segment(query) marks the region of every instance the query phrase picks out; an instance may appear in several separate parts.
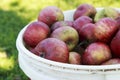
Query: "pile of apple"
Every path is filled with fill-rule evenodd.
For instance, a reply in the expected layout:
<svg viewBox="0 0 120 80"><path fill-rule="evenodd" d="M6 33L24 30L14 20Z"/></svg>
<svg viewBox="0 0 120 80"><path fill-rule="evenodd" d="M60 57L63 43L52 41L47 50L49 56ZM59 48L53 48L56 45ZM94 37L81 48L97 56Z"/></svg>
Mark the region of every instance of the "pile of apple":
<svg viewBox="0 0 120 80"><path fill-rule="evenodd" d="M41 10L38 16L38 17L37 21L35 21L29 24L26 29L23 35L23 39L26 47L29 50L34 54L40 57L54 61L71 64L88 65L105 65L120 64L120 29L119 31L120 25L120 12L113 8L108 7L103 9L99 11L97 11L95 7L89 4L82 4L78 6L73 15L73 21L65 21L63 12L57 7L55 6L49 6Z"/></svg>

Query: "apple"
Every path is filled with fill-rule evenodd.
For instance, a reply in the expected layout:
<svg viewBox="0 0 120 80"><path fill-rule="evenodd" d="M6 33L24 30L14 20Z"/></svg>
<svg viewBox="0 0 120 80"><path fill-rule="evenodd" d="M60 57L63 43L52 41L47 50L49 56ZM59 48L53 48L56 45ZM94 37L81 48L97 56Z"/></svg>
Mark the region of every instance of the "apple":
<svg viewBox="0 0 120 80"><path fill-rule="evenodd" d="M113 52L113 55L120 58L120 29L113 38L110 44L112 52Z"/></svg>
<svg viewBox="0 0 120 80"><path fill-rule="evenodd" d="M118 58L115 58L111 59L107 61L102 63L101 65L111 65L116 64L120 64L120 59Z"/></svg>
<svg viewBox="0 0 120 80"><path fill-rule="evenodd" d="M75 52L69 52L69 63L72 64L77 64L77 65L81 64L81 55L79 53Z"/></svg>
<svg viewBox="0 0 120 80"><path fill-rule="evenodd" d="M97 40L100 41L107 43L109 43L118 29L117 23L114 19L108 18L103 18L94 24L96 25L95 31L95 35Z"/></svg>
<svg viewBox="0 0 120 80"><path fill-rule="evenodd" d="M96 25L92 23L87 23L89 24L85 24L81 29L80 31L79 29L79 33L80 39L81 41L85 41L85 40L89 42L93 42L96 41L95 31Z"/></svg>
<svg viewBox="0 0 120 80"><path fill-rule="evenodd" d="M23 35L23 39L26 45L30 47L35 47L39 42L48 37L49 33L50 33L50 29L49 29L48 25L45 24L45 23L38 21L40 22L36 21L31 23L27 26L27 27Z"/></svg>
<svg viewBox="0 0 120 80"><path fill-rule="evenodd" d="M94 20L96 22L105 17L110 17L108 18L117 19L115 18L119 17L119 13L116 9L108 7L104 8L96 13Z"/></svg>
<svg viewBox="0 0 120 80"><path fill-rule="evenodd" d="M34 55L35 54L44 58L50 60L58 62L68 63L69 59L69 53L67 45L62 41L58 39L54 38L47 38L43 40L39 43L38 44L34 49L33 53L34 51Z"/></svg>
<svg viewBox="0 0 120 80"><path fill-rule="evenodd" d="M86 16L82 16L78 18L73 22L73 28L74 28L79 32L83 25L87 24L88 23L92 23L92 19L90 17Z"/></svg>
<svg viewBox="0 0 120 80"><path fill-rule="evenodd" d="M69 51L70 51L78 44L79 38L78 32L73 28L71 27L65 26L67 27L61 27L57 29L56 29L51 33L51 37L54 38L55 38L59 39L63 41L67 44Z"/></svg>
<svg viewBox="0 0 120 80"><path fill-rule="evenodd" d="M91 42L100 41L101 42L110 43L111 40L117 31L118 29L117 22L114 20L110 18L102 18L102 19L95 23L96 24L89 23L83 26L79 32L80 38L83 40L87 40Z"/></svg>
<svg viewBox="0 0 120 80"><path fill-rule="evenodd" d="M82 56L82 63L85 65L99 65L104 62L110 59L111 59L112 55L111 56L111 51L109 47L109 46L104 43L100 42L93 42L95 43L91 43L85 50Z"/></svg>
<svg viewBox="0 0 120 80"><path fill-rule="evenodd" d="M96 8L93 6L89 4L82 4L78 6L73 16L73 17L75 21L78 17L83 16L88 16L92 18L95 16L96 12Z"/></svg>
<svg viewBox="0 0 120 80"><path fill-rule="evenodd" d="M117 23L117 25L119 28L120 30L120 15L119 17L115 19Z"/></svg>
<svg viewBox="0 0 120 80"><path fill-rule="evenodd" d="M50 28L52 24L58 21L63 21L64 19L64 15L61 9L55 6L49 6L47 7L46 7L40 11L39 15L38 16L38 21L41 21L45 23L46 23Z"/></svg>
<svg viewBox="0 0 120 80"><path fill-rule="evenodd" d="M72 28L73 24L73 21L59 21L55 22L51 27L52 32L53 31L58 28L61 27L71 26Z"/></svg>

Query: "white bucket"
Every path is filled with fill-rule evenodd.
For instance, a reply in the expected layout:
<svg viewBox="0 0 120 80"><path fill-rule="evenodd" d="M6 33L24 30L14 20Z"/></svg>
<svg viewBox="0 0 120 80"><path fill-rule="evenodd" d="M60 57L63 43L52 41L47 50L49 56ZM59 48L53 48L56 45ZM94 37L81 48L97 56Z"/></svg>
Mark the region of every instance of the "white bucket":
<svg viewBox="0 0 120 80"><path fill-rule="evenodd" d="M92 80L120 80L120 66L119 64L115 65L96 66L92 66L78 65L68 64L62 63L51 61L35 55L25 48L23 40L23 34L27 26L23 28L20 32L17 38L16 43L16 44L19 54L18 56L19 64L20 67L27 76L31 78L31 80L89 80L87 79ZM65 18L65 20L73 20L72 17L75 10L69 10L71 11L66 11L64 12ZM98 9L96 10L98 10L102 9L100 8Z"/></svg>

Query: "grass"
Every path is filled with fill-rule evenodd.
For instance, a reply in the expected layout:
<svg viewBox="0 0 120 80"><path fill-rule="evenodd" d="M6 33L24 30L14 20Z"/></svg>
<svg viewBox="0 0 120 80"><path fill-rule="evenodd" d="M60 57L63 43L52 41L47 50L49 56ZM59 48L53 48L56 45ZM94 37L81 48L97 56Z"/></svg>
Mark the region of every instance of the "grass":
<svg viewBox="0 0 120 80"><path fill-rule="evenodd" d="M65 10L74 9L79 5L83 3L87 3L91 4L96 7L104 7L108 6L113 7L120 7L119 2L120 4L120 0L106 0L108 1L103 0L99 1L100 0L59 0L61 1L57 0L0 0L0 80L28 80L28 78L19 67L18 62L18 53L16 47L16 39L18 34L21 29L31 21L36 19L40 10L45 7L48 6L52 5L57 6L64 11Z"/></svg>

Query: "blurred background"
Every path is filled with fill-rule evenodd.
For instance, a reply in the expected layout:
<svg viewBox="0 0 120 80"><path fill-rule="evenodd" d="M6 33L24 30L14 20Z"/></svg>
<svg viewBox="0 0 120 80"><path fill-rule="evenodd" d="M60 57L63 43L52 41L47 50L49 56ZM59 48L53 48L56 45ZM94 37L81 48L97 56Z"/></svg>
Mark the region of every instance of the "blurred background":
<svg viewBox="0 0 120 80"><path fill-rule="evenodd" d="M28 77L23 73L19 67L18 62L18 53L16 48L16 44L15 44L17 36L20 30L26 25L30 22L36 19L37 19L38 14L42 8L53 5L58 7L63 11L72 9L76 9L76 7L83 3L87 3L93 5L95 7L107 7L107 6L111 7L115 7L119 8L120 6L120 0L0 0L0 80L28 80Z"/></svg>

